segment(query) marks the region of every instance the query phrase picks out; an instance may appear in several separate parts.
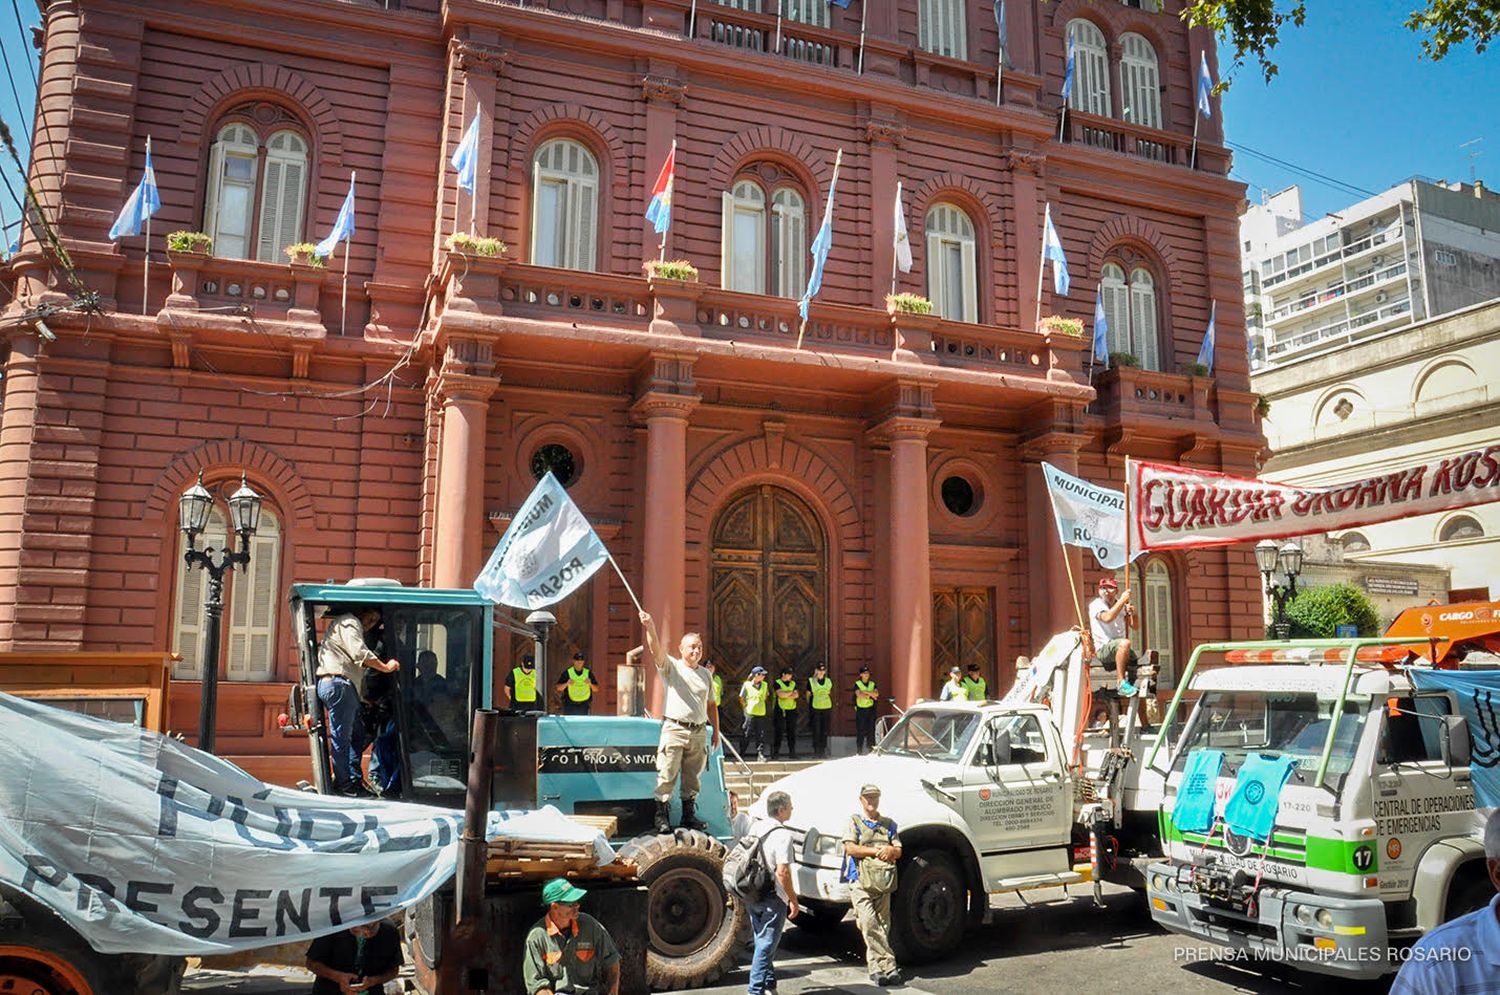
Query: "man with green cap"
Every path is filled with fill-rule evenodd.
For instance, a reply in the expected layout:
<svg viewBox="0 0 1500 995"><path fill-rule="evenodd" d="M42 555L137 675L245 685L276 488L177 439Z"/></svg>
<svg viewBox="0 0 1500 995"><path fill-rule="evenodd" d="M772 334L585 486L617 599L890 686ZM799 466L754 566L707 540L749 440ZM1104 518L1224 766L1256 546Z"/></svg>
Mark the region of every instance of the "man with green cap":
<svg viewBox="0 0 1500 995"><path fill-rule="evenodd" d="M579 903L587 893L561 877L547 882L542 891L542 901L548 912L528 933L523 953L523 977L526 995L552 995L557 992L577 995L618 995L620 976L620 954L609 934L596 919L579 911Z"/></svg>

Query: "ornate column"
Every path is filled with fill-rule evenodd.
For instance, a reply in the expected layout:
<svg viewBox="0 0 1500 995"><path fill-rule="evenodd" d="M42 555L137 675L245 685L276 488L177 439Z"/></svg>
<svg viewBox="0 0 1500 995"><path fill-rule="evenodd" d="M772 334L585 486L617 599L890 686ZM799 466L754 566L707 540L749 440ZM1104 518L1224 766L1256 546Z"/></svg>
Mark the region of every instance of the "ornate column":
<svg viewBox="0 0 1500 995"><path fill-rule="evenodd" d="M486 427L489 400L498 385L490 342L474 339L449 339L442 364L431 383L428 402L441 405L441 435L436 491L433 581L435 587L470 587L483 562Z"/></svg>
<svg viewBox="0 0 1500 995"><path fill-rule="evenodd" d="M1011 242L1012 268L1016 275L1018 312L1014 320L1014 328L1029 329L1035 324L1043 218L1046 195L1044 172L1045 154L1016 146L1004 152L1001 158L1010 176L1015 229L1015 236ZM1051 300L1045 285L1042 290L1044 306Z"/></svg>
<svg viewBox="0 0 1500 995"><path fill-rule="evenodd" d="M905 126L897 121L877 118L872 107L872 117L865 121L865 134L870 165L870 183L871 195L867 202L871 215L867 223L874 245L873 265L869 278L870 306L883 308L885 295L889 292L893 258L894 216L893 204L899 175L897 154L906 132Z"/></svg>
<svg viewBox="0 0 1500 995"><path fill-rule="evenodd" d="M674 75L676 67L672 65L657 65L653 63L651 71L641 78L642 93L645 103L646 165L640 199L641 204L649 202L651 188L676 136L678 111L683 101L686 88ZM651 227L642 224L642 261L658 258L660 238ZM674 251L669 230L667 248L669 257Z"/></svg>
<svg viewBox="0 0 1500 995"><path fill-rule="evenodd" d="M699 627L685 619L686 487L686 436L689 417L702 400L692 376L693 357L683 354L652 354L649 370L630 412L646 429L645 475L642 508L642 586L639 594L644 608L652 614L668 650L674 652L682 633ZM664 690L653 666L646 668L648 707L658 716L662 714Z"/></svg>
<svg viewBox="0 0 1500 995"><path fill-rule="evenodd" d="M1071 546L1064 547L1058 538L1047 487L1041 465L1044 461L1069 474L1078 475L1078 451L1088 437L1079 433L1050 429L1028 439L1021 448L1024 470L1027 534L1026 558L1030 595L1031 652L1039 649L1051 635L1079 624L1082 611L1086 606L1083 549ZM1074 596L1075 589L1084 603Z"/></svg>
<svg viewBox="0 0 1500 995"><path fill-rule="evenodd" d="M931 385L902 383L897 385L897 400L887 417L870 431L871 440L888 450L888 514L885 520L888 573L885 580L889 610L890 691L903 708L934 690L931 662L932 637L928 497L927 437L941 422L932 416Z"/></svg>

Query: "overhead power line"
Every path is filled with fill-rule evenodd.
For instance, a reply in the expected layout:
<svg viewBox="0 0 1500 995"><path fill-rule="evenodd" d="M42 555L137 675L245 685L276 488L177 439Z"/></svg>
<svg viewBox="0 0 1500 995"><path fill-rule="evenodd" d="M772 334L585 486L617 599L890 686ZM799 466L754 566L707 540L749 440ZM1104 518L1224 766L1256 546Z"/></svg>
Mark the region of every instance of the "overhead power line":
<svg viewBox="0 0 1500 995"><path fill-rule="evenodd" d="M1310 180L1320 183L1344 193L1364 197L1376 196L1376 192L1294 163L1239 143L1226 140L1226 145L1232 149Z"/></svg>

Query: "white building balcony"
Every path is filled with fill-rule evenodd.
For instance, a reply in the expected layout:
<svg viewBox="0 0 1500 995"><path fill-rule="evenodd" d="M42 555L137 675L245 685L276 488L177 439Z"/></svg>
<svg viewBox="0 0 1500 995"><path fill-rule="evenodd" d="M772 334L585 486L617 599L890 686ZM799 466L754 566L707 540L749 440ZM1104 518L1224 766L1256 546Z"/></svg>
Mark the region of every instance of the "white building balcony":
<svg viewBox="0 0 1500 995"><path fill-rule="evenodd" d="M1379 308L1270 342L1266 351L1268 364L1281 363L1305 354L1355 342L1401 324L1409 323L1413 304L1408 296Z"/></svg>
<svg viewBox="0 0 1500 995"><path fill-rule="evenodd" d="M1403 279L1407 271L1407 264L1403 261L1312 294L1307 295L1272 311L1267 317L1267 323L1273 325L1294 316L1304 316L1319 309L1342 302L1351 297Z"/></svg>
<svg viewBox="0 0 1500 995"><path fill-rule="evenodd" d="M1380 248L1402 241L1402 226L1398 218L1394 223L1357 241L1346 244L1336 251L1326 253L1282 272L1262 277L1262 287L1263 291L1292 282L1299 282L1323 277L1334 267L1344 263L1354 261Z"/></svg>

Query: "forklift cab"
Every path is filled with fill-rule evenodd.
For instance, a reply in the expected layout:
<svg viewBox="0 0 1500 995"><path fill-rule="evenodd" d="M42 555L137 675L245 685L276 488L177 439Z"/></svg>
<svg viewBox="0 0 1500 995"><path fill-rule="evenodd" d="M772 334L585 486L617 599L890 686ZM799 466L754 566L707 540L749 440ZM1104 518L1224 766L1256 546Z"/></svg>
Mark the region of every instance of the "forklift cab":
<svg viewBox="0 0 1500 995"><path fill-rule="evenodd" d="M368 606L379 610L382 621L367 637L373 650L384 659L397 659L401 668L394 674L366 684L384 685L398 733L401 796L404 800L455 808L463 806L473 710L490 707L493 604L471 589L440 590L406 587L394 581L369 581L338 585L294 584L291 589L290 608L298 644L299 676L290 712L308 733L315 788L322 793L332 790L332 779L323 706L317 695L317 658L327 619Z"/></svg>

